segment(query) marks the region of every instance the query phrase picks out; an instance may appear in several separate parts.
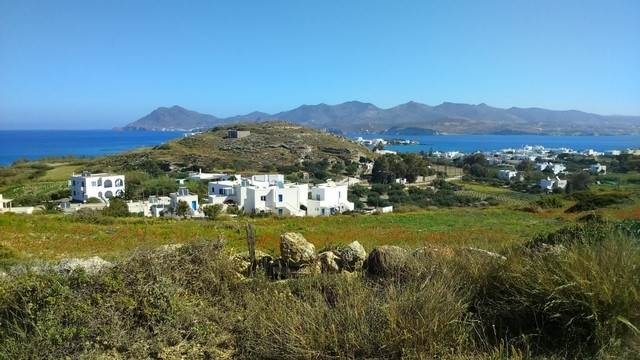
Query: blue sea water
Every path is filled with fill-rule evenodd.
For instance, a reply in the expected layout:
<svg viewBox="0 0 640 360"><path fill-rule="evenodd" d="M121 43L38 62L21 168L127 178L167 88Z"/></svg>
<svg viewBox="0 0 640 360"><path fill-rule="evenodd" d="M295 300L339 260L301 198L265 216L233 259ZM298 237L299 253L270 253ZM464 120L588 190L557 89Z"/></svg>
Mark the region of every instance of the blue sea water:
<svg viewBox="0 0 640 360"><path fill-rule="evenodd" d="M592 149L597 151L622 150L629 148L640 148L640 135L610 136L567 136L545 135L430 135L428 136L397 136L403 139L416 140L420 144L412 145L387 145L386 149L400 152L441 151L459 151L464 152L500 150L510 148L521 148L527 145L541 145L547 148L568 148L578 151ZM380 136L368 134L365 138L380 138Z"/></svg>
<svg viewBox="0 0 640 360"><path fill-rule="evenodd" d="M0 130L0 166L9 165L19 159L28 159L32 160L52 156L62 156L69 155L90 157L121 152L144 146L154 146L175 138L183 136L183 132L161 132L97 130Z"/></svg>
<svg viewBox="0 0 640 360"><path fill-rule="evenodd" d="M127 132L107 130L0 130L0 166L9 165L19 159L38 159L43 157L71 155L78 156L94 156L117 153L145 146L153 146L183 136L183 132ZM434 136L403 136L401 138L420 141L418 145L389 145L387 149L403 152L438 151L460 151L464 152L497 150L507 148L519 148L526 145L540 145L550 148L566 147L576 150L592 149L602 151L614 149L640 148L640 135L618 136L554 136L532 135L436 135ZM363 138L377 138L382 136L374 134L365 134Z"/></svg>

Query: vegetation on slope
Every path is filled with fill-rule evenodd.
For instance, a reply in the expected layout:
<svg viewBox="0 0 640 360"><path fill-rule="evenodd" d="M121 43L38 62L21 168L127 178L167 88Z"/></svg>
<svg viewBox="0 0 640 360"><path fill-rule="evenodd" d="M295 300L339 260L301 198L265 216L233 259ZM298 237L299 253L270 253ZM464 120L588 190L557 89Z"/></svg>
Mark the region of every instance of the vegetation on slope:
<svg viewBox="0 0 640 360"><path fill-rule="evenodd" d="M196 170L228 169L234 171L277 171L287 167L297 166L306 161L319 161L325 159L331 164L338 162L348 165L352 162L358 162L361 157L372 157L372 153L363 146L334 135L283 122L266 122L262 123L215 127L203 133L176 140L148 149L144 149L98 159L94 163L95 168L106 168L124 170L142 170L151 174L178 169L187 170ZM228 129L247 130L251 132L249 136L238 139L227 138Z"/></svg>

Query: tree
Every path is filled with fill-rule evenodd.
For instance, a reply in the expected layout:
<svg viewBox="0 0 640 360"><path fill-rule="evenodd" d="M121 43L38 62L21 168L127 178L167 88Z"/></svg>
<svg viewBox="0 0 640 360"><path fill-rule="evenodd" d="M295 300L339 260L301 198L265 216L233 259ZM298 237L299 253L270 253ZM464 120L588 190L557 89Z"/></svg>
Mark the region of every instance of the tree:
<svg viewBox="0 0 640 360"><path fill-rule="evenodd" d="M533 170L534 168L534 162L529 159L524 159L526 160L522 160L516 167L516 170L523 172L528 172Z"/></svg>
<svg viewBox="0 0 640 360"><path fill-rule="evenodd" d="M574 174L569 178L567 184L566 188L566 192L569 193L576 191L586 190L589 186L591 182L591 176L586 172L582 171Z"/></svg>
<svg viewBox="0 0 640 360"><path fill-rule="evenodd" d="M190 208L186 201L179 200L176 206L175 213L175 214L184 218L190 213Z"/></svg>
<svg viewBox="0 0 640 360"><path fill-rule="evenodd" d="M205 215L208 219L212 220L216 220L221 212L222 212L223 206L220 204L215 204L208 206L204 207L203 211Z"/></svg>
<svg viewBox="0 0 640 360"><path fill-rule="evenodd" d="M108 216L119 217L124 217L129 216L129 212L127 204L123 199L116 197L110 199L107 207L103 209L103 214Z"/></svg>
<svg viewBox="0 0 640 360"><path fill-rule="evenodd" d="M483 178L489 177L488 176L488 169L484 166L483 166L478 163L474 163L474 164L470 166L469 171L470 174L476 177Z"/></svg>
<svg viewBox="0 0 640 360"><path fill-rule="evenodd" d="M404 163L405 167L405 172L404 176L408 182L412 183L416 181L418 176L426 176L429 170L427 161L421 156L412 152L407 154L402 154L401 157Z"/></svg>

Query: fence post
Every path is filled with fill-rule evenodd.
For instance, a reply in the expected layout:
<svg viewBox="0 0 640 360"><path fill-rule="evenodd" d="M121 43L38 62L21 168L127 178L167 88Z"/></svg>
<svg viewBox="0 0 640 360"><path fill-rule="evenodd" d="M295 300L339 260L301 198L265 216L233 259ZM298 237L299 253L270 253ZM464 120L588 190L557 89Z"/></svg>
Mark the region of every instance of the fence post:
<svg viewBox="0 0 640 360"><path fill-rule="evenodd" d="M249 276L253 276L256 269L257 264L255 256L255 233L252 224L248 223L246 225L247 243L249 256L251 264L249 268Z"/></svg>

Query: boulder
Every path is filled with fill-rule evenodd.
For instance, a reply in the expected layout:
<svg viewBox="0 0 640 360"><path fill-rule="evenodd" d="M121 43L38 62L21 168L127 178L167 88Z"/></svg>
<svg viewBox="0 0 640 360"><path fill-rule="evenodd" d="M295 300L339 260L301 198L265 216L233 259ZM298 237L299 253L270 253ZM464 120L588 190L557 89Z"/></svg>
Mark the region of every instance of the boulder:
<svg viewBox="0 0 640 360"><path fill-rule="evenodd" d="M321 273L337 273L341 271L341 264L342 262L340 256L336 255L335 251L326 251L319 254L318 259L319 257L319 262L321 266Z"/></svg>
<svg viewBox="0 0 640 360"><path fill-rule="evenodd" d="M316 275L321 273L322 271L320 262L316 260L310 263L305 264L298 268L293 269L289 268L289 276L294 278L302 276Z"/></svg>
<svg viewBox="0 0 640 360"><path fill-rule="evenodd" d="M354 271L360 269L367 257L367 254L363 246L357 241L354 241L345 247L339 250L339 255L344 269L350 271Z"/></svg>
<svg viewBox="0 0 640 360"><path fill-rule="evenodd" d="M394 276L395 275L404 268L408 255L408 251L398 246L388 245L385 245L374 248L368 256L364 264L364 268L367 274L371 276L384 277Z"/></svg>
<svg viewBox="0 0 640 360"><path fill-rule="evenodd" d="M304 238L302 234L290 232L281 235L280 250L282 259L291 267L302 267L303 265L315 262L317 258L315 251L315 246Z"/></svg>
<svg viewBox="0 0 640 360"><path fill-rule="evenodd" d="M55 267L58 272L65 274L71 273L75 271L82 270L89 274L96 274L102 271L110 268L114 266L112 263L108 262L97 256L86 259L70 258L61 260L59 264Z"/></svg>
<svg viewBox="0 0 640 360"><path fill-rule="evenodd" d="M248 251L243 251L245 252L237 253L230 257L236 272L244 275L248 275L251 265L251 261L250 256ZM256 249L255 254L256 266L257 268L268 269L269 263L273 261L273 259L270 255Z"/></svg>

